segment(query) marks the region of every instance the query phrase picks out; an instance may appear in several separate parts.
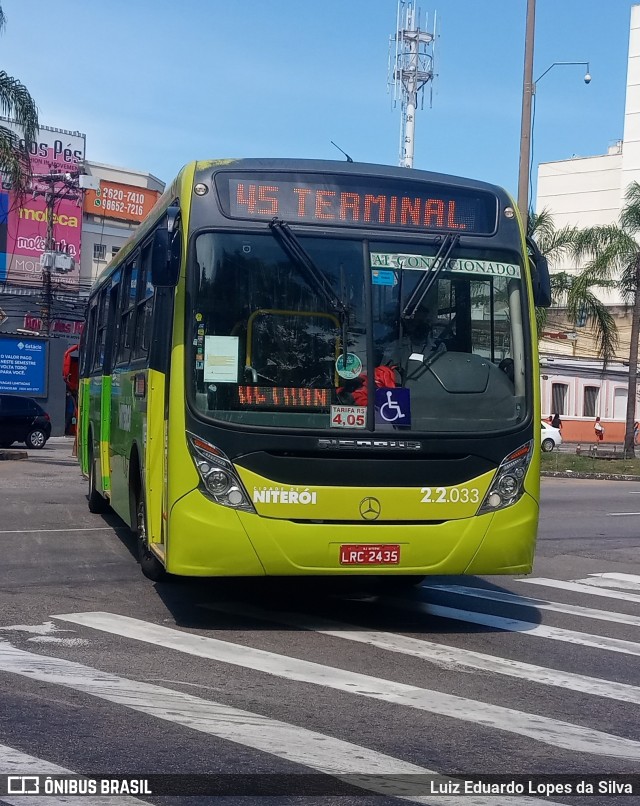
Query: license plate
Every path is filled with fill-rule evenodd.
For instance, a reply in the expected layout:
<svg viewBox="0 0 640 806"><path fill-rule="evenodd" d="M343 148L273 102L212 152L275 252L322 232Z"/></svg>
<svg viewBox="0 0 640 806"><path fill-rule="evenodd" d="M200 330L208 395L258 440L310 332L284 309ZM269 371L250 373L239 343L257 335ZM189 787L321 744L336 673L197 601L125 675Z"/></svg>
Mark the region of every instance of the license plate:
<svg viewBox="0 0 640 806"><path fill-rule="evenodd" d="M394 565L399 564L400 558L400 545L378 544L356 545L340 545L340 564L365 565Z"/></svg>

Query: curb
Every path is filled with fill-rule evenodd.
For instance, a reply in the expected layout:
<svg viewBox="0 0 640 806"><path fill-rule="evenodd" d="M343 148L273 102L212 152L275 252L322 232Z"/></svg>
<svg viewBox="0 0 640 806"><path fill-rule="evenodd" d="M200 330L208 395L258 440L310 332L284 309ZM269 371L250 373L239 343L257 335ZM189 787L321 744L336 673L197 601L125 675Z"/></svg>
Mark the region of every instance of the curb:
<svg viewBox="0 0 640 806"><path fill-rule="evenodd" d="M0 461L5 460L23 460L28 459L28 455L27 451L15 450L0 450Z"/></svg>
<svg viewBox="0 0 640 806"><path fill-rule="evenodd" d="M567 471L540 471L541 477L557 477L562 478L585 479L623 481L631 481L640 482L640 476L619 474L595 473L590 473Z"/></svg>

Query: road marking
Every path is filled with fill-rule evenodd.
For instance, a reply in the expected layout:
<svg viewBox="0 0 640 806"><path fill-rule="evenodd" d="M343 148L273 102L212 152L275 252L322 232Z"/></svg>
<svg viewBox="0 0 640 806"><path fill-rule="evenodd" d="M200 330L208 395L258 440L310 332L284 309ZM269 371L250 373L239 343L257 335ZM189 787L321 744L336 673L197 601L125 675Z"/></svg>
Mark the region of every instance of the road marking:
<svg viewBox="0 0 640 806"><path fill-rule="evenodd" d="M122 806L146 803L148 802L130 796L82 795L83 796L45 795L4 795L0 796L0 802L10 804L14 806L55 806L59 804L76 802L85 806ZM9 746L0 744L0 775L37 775L43 777L50 775L72 775L84 778L74 771L22 752Z"/></svg>
<svg viewBox="0 0 640 806"><path fill-rule="evenodd" d="M420 803L433 804L433 795L404 795L397 780L385 781L383 775L439 775L433 771L333 737L186 693L144 682L127 679L68 660L26 652L0 639L0 670L49 684L60 685L136 711L263 752L335 777L348 776L347 781L366 790L398 797ZM464 801L454 796L438 796L438 804L445 806L503 806L504 798L464 796ZM539 806L554 802L536 798L520 798L522 805ZM22 795L14 806L45 806L42 798L32 804ZM406 792L424 791L424 782L414 783L408 778ZM637 743L619 739L633 751ZM177 633L187 639L200 637L184 633ZM62 802L60 796L49 804ZM103 798L97 806L107 806Z"/></svg>
<svg viewBox="0 0 640 806"><path fill-rule="evenodd" d="M630 583L640 587L640 575L631 574L614 572L609 572L605 573L593 573L588 576L618 581L622 581Z"/></svg>
<svg viewBox="0 0 640 806"><path fill-rule="evenodd" d="M571 581L581 584L608 589L616 589L639 592L640 590L640 584L628 581L613 579L606 579L596 575L592 575L585 578L573 580Z"/></svg>
<svg viewBox="0 0 640 806"><path fill-rule="evenodd" d="M609 516L636 516L640 515L640 512L611 512L606 514Z"/></svg>
<svg viewBox="0 0 640 806"><path fill-rule="evenodd" d="M115 614L95 612L58 615L52 617L125 637L172 649L177 651L250 669L290 680L314 684L373 699L398 704L499 730L526 736L546 744L572 751L624 758L640 759L640 742L612 735L566 722L485 703L458 696L370 676L199 635L186 633L170 628Z"/></svg>
<svg viewBox="0 0 640 806"><path fill-rule="evenodd" d="M640 627L640 616L607 611L567 604L552 602L547 600L520 596L516 594L500 591L495 591L477 587L439 584L422 584L423 589L442 591L465 596L535 608L539 610L546 610L588 618Z"/></svg>
<svg viewBox="0 0 640 806"><path fill-rule="evenodd" d="M6 534L55 533L77 532L94 531L117 531L127 528L125 527L120 527L105 526L101 527L88 527L76 528L54 529L49 529L45 528L41 529L19 530L0 530L0 534Z"/></svg>
<svg viewBox="0 0 640 806"><path fill-rule="evenodd" d="M19 632L32 633L34 636L25 640L36 643L54 643L65 646L85 646L90 643L86 639L78 638L58 637L50 633L67 632L75 632L72 630L65 630L58 627L49 621L39 625L13 625L0 627L0 632L12 631Z"/></svg>
<svg viewBox="0 0 640 806"><path fill-rule="evenodd" d="M545 578L529 578L525 579L517 579L513 581L529 584L537 585L565 590L573 592L582 593L625 601L640 602L640 595L622 591L598 589L597 587L571 581Z"/></svg>
<svg viewBox="0 0 640 806"><path fill-rule="evenodd" d="M629 703L640 704L640 688L630 685L568 672L558 671L544 667L406 636L380 631L366 631L357 626L313 616L311 622L296 614L279 611L269 612L247 605L207 604L208 609L280 623L337 638L361 643L385 650L417 657L446 669L454 669L459 666L510 676L536 683L574 690L580 693L603 697Z"/></svg>
<svg viewBox="0 0 640 806"><path fill-rule="evenodd" d="M51 633L66 632L74 632L76 631L60 628L51 621L47 621L40 625L9 625L0 627L0 631L8 631L23 632L43 636L50 635Z"/></svg>
<svg viewBox="0 0 640 806"><path fill-rule="evenodd" d="M528 636L549 639L627 654L640 656L640 644L629 641L579 632L490 614L421 602L389 599L394 605L400 608L459 621L482 625L505 631L522 633Z"/></svg>

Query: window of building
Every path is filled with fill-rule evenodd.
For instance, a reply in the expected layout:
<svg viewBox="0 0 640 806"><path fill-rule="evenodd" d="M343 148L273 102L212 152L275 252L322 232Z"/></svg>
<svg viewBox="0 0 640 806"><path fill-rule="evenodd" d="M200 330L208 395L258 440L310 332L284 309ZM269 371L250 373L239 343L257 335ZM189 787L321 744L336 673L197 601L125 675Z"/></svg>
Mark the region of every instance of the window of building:
<svg viewBox="0 0 640 806"><path fill-rule="evenodd" d="M112 246L111 249L111 254L112 258L119 252L120 248L119 246Z"/></svg>
<svg viewBox="0 0 640 806"><path fill-rule="evenodd" d="M102 261L106 260L106 244L102 243L93 243L93 259L96 261Z"/></svg>
<svg viewBox="0 0 640 806"><path fill-rule="evenodd" d="M584 388L583 409L583 417L596 417L599 393L599 387L593 386L587 386Z"/></svg>
<svg viewBox="0 0 640 806"><path fill-rule="evenodd" d="M554 383L552 386L552 399L551 414L567 415L566 405L568 390L568 385L561 383Z"/></svg>
<svg viewBox="0 0 640 806"><path fill-rule="evenodd" d="M620 387L616 387L614 391L614 418L617 420L625 420L626 418L627 398L628 396L626 388Z"/></svg>

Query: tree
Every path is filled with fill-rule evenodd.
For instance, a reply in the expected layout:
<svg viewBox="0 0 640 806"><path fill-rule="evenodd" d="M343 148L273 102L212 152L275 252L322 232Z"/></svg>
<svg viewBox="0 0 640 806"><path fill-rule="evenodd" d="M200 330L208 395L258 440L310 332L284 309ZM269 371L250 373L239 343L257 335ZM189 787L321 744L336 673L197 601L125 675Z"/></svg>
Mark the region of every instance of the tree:
<svg viewBox="0 0 640 806"><path fill-rule="evenodd" d="M551 273L552 306L566 308L568 321L575 326L587 320L591 321L598 353L605 366L615 355L618 344L618 333L615 320L607 307L594 292L594 288L611 287L613 282L581 273L574 275L564 271ZM539 213L531 213L528 219L528 235L535 240L540 250L550 264L568 255L576 256L576 245L581 232L576 227L566 226L556 230L552 215L546 208ZM547 323L549 308L536 308L536 316L539 337Z"/></svg>
<svg viewBox="0 0 640 806"><path fill-rule="evenodd" d="M19 194L24 192L28 187L31 176L30 145L35 141L38 131L38 112L34 101L25 86L19 81L0 70L0 112L18 125L22 132L22 139L10 129L0 124L0 171L11 184L12 189ZM5 28L6 18L0 4L0 33Z"/></svg>
<svg viewBox="0 0 640 806"><path fill-rule="evenodd" d="M629 353L629 370L624 449L626 458L635 457L633 436L637 394L638 356L640 325L640 244L637 240L640 236L640 184L632 181L625 194L625 203L620 214L618 224L587 228L578 232L573 247L574 256L588 260L580 275L580 282L585 285L597 285L616 288L624 301L631 309L631 327Z"/></svg>

